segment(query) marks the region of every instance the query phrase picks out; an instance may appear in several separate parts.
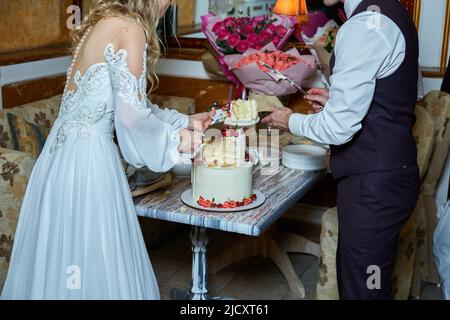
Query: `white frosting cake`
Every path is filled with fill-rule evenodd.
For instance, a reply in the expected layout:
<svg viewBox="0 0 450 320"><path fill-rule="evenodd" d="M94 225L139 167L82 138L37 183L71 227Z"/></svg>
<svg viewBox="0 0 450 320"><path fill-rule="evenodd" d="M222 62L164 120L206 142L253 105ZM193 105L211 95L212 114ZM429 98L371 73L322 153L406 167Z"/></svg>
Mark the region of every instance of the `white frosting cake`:
<svg viewBox="0 0 450 320"><path fill-rule="evenodd" d="M231 102L230 107L230 118L231 122L235 123L248 122L252 122L256 121L258 117L258 113L257 102L251 99L249 100L236 100Z"/></svg>
<svg viewBox="0 0 450 320"><path fill-rule="evenodd" d="M203 147L202 154L203 163L194 165L191 177L192 181L193 199L202 206L207 207L229 208L242 207L249 204L255 200L252 190L253 186L253 163L246 160L245 151L245 133L231 130L226 137L208 143Z"/></svg>

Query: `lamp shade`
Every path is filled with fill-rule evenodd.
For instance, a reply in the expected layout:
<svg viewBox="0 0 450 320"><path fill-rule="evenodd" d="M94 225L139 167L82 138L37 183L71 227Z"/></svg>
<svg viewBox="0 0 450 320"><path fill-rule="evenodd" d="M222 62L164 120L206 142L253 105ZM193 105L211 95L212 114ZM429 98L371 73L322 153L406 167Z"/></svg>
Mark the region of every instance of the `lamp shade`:
<svg viewBox="0 0 450 320"><path fill-rule="evenodd" d="M278 0L274 8L273 12L280 15L295 16L307 15L308 13L307 9L306 0Z"/></svg>

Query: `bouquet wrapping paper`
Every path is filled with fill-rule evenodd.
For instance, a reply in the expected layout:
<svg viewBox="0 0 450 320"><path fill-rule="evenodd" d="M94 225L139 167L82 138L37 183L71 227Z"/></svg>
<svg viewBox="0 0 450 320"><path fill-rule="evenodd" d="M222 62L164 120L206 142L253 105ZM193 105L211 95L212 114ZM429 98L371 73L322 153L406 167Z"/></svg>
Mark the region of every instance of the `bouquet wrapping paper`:
<svg viewBox="0 0 450 320"><path fill-rule="evenodd" d="M297 89L293 87L286 81L276 82L272 77L262 70L256 62L239 67L238 66L240 61L246 56L259 52L273 52L277 51L276 47L271 43L260 50L252 49L247 50L244 54L232 55L226 56L224 60L228 67L245 87L261 94L278 96L282 96L295 93ZM318 67L314 56L310 55L300 55L299 51L295 48L285 52L285 53L301 59L300 62L280 72L294 81L297 85L301 86L308 78L314 74Z"/></svg>

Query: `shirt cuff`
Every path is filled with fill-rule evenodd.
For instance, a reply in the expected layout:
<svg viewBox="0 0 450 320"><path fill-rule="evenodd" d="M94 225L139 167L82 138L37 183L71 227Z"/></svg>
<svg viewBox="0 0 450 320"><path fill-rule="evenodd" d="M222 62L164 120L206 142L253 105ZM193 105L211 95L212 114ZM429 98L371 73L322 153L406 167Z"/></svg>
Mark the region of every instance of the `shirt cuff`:
<svg viewBox="0 0 450 320"><path fill-rule="evenodd" d="M182 117L181 119L182 123L181 128L186 129L188 128L190 120L189 116L182 114L181 117Z"/></svg>
<svg viewBox="0 0 450 320"><path fill-rule="evenodd" d="M297 113L293 113L289 119L289 129L291 133L297 136L304 136L304 134L301 129L302 129L302 123L306 115L301 114Z"/></svg>

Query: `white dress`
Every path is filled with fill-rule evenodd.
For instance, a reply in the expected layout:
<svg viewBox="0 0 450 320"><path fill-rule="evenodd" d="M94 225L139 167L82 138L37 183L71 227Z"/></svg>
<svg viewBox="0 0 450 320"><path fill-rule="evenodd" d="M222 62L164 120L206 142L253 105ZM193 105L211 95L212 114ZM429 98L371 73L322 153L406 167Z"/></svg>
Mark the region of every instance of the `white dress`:
<svg viewBox="0 0 450 320"><path fill-rule="evenodd" d="M118 148L113 142L112 131L116 129L120 150L126 161L136 167L148 167L155 172L163 172L172 168L181 159L178 150L180 129L187 127L188 117L173 111L162 110L148 102L146 98L146 55L144 51L143 76L139 79L131 73L128 67L126 50L116 51L111 43L104 50L105 62L92 65L82 77L78 71L75 76L76 91L66 91L63 97L59 115L31 175L23 202L17 228L9 270L1 299L160 299L159 288L146 249Z"/></svg>

